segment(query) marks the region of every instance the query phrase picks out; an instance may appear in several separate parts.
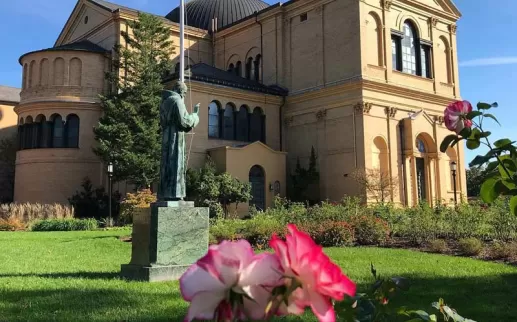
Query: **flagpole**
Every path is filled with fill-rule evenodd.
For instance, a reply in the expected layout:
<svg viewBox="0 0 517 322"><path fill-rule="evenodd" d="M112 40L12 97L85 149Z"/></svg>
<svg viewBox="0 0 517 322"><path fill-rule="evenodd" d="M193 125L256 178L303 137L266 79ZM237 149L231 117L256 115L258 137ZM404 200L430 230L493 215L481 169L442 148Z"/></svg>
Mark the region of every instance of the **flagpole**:
<svg viewBox="0 0 517 322"><path fill-rule="evenodd" d="M184 82L185 61L184 52L184 29L185 21L184 23L185 13L185 5L184 0L180 0L180 70L179 81Z"/></svg>

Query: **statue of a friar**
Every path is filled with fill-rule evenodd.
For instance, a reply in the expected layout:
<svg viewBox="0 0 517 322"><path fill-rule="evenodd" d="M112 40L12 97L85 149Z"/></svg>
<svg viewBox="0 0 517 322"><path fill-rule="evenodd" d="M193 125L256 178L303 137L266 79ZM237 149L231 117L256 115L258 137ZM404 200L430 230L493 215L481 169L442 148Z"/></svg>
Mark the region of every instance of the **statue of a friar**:
<svg viewBox="0 0 517 322"><path fill-rule="evenodd" d="M185 143L185 134L191 131L199 122L199 104L195 105L192 115L187 112L184 102L184 98L187 91L187 86L182 82L178 81L172 91L164 90L162 96L162 100L160 108L160 121L162 132L162 149L160 173L160 180L157 197L159 201L169 201L182 200L186 195L186 186L185 182L186 174Z"/></svg>

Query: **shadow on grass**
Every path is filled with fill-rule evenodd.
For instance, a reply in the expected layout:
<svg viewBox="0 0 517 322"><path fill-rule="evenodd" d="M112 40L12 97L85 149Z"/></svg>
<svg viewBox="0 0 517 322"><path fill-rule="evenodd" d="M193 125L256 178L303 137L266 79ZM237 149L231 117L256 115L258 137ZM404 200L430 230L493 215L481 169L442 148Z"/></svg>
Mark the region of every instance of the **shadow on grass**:
<svg viewBox="0 0 517 322"><path fill-rule="evenodd" d="M28 277L36 277L56 279L63 279L68 278L75 279L73 278L80 279L116 279L120 277L119 273L111 272L64 272L60 273L0 273L0 278L5 278Z"/></svg>
<svg viewBox="0 0 517 322"><path fill-rule="evenodd" d="M175 285L165 293L147 285L132 291L127 289L110 289L111 284L103 284L104 288L94 289L62 288L54 290L13 290L0 289L0 305L3 314L0 321L89 321L182 321L185 314L187 305L182 300ZM458 311L461 315L480 322L487 321L515 321L517 310L515 303L515 287L517 283L517 273L476 278L428 278L420 276L408 276L412 287L392 302L392 308L406 306L411 309L423 309L436 314L429 305L440 298L444 298L447 304ZM276 321L316 321L311 313L303 317L281 318ZM364 291L369 285L359 285L359 290Z"/></svg>

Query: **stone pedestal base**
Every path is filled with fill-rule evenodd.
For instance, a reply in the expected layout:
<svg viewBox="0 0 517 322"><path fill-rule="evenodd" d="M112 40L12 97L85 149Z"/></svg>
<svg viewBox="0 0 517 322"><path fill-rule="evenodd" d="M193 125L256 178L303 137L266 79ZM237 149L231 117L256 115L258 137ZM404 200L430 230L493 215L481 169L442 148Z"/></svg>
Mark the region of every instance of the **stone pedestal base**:
<svg viewBox="0 0 517 322"><path fill-rule="evenodd" d="M191 202L162 202L152 204L150 208L142 208L135 212L133 219L132 248L132 255L131 262L121 266L121 278L140 281L167 281L179 279L189 266L208 252L209 208L196 208Z"/></svg>

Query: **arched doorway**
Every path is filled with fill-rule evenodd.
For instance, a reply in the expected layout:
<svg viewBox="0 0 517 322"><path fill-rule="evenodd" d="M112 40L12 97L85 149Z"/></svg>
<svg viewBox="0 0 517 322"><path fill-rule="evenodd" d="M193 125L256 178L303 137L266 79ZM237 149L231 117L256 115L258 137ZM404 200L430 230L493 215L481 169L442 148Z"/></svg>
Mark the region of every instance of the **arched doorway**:
<svg viewBox="0 0 517 322"><path fill-rule="evenodd" d="M258 165L254 165L249 172L249 181L251 185L251 190L252 198L249 203L250 206L255 206L256 209L261 210L265 210L265 175L264 171L262 167Z"/></svg>
<svg viewBox="0 0 517 322"><path fill-rule="evenodd" d="M430 135L426 133L421 133L416 137L415 145L416 189L417 197L419 202L432 202L431 179L431 170L429 165L430 161L429 154L434 154L436 151L434 141Z"/></svg>

